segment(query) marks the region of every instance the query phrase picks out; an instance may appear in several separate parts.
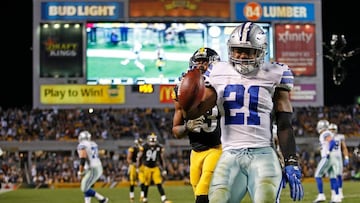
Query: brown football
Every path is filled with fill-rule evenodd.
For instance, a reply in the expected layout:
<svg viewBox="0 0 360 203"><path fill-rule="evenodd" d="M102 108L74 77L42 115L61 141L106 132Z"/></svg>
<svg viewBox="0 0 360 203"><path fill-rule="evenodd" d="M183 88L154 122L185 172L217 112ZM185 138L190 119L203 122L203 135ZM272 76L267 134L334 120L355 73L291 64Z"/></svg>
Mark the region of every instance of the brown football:
<svg viewBox="0 0 360 203"><path fill-rule="evenodd" d="M180 82L180 83L177 94L178 96L178 101L179 103L185 111L189 110L199 105L205 92L205 85L203 76L200 70L198 69L192 69L187 72L183 77Z"/></svg>

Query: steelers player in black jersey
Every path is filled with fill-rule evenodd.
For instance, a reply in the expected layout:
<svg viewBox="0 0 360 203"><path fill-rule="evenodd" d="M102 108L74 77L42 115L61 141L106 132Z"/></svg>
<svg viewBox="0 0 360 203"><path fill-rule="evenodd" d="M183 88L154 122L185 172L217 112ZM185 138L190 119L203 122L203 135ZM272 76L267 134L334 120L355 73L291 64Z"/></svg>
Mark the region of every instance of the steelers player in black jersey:
<svg viewBox="0 0 360 203"><path fill-rule="evenodd" d="M173 125L172 132L176 138L182 138L187 136L190 142L191 147L190 164L190 182L193 188L195 199L195 203L209 203L208 194L210 181L217 162L221 154L220 127L220 117L217 106L216 106L205 114L198 118L193 120L189 120L185 119L182 113L182 108L175 97L174 103L175 107L175 111L173 119ZM196 51L191 58L189 63L190 69L197 68L201 69L203 74L207 69L208 67L220 60L219 55L213 49L204 47L206 48L201 48ZM175 96L177 91L177 87L175 87Z"/></svg>
<svg viewBox="0 0 360 203"><path fill-rule="evenodd" d="M127 155L127 162L129 165L128 171L130 186L129 197L130 195L130 203L133 203L134 201L135 196L134 192L136 185L140 184L141 188L140 198L140 202L142 200L144 195L143 188L143 184L144 180L143 175L143 166L139 166L139 171L136 170L136 162L140 146L143 144L143 139L139 138L134 140L134 144L128 148Z"/></svg>
<svg viewBox="0 0 360 203"><path fill-rule="evenodd" d="M160 194L162 203L171 203L171 201L167 200L164 189L162 184L163 182L163 177L161 176L166 176L167 172L166 167L164 156L164 148L162 144L158 143L156 134L151 134L147 136L147 141L140 147L137 159L137 171L141 165L144 165L144 197L142 201L144 203L148 203L148 193L149 187L152 182L156 185L158 190Z"/></svg>

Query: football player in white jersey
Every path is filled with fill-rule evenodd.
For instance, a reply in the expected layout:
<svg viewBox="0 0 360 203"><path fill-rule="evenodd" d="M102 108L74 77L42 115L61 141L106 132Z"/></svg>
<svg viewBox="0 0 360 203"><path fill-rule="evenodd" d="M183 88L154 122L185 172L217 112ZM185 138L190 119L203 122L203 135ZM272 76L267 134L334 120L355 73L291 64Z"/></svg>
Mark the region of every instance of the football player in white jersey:
<svg viewBox="0 0 360 203"><path fill-rule="evenodd" d="M264 63L267 46L267 35L259 25L251 22L244 22L237 26L230 35L227 43L229 56L229 62L217 62L205 72L205 83L207 87L201 103L196 107L182 113L186 119L195 119L217 104L221 115L221 139L223 152L218 162L211 181L209 192L209 203L239 203L248 192L253 202L278 202L282 186L289 181L290 191L290 196L293 201L299 201L303 199L304 193L301 181L302 174L300 169L296 152L296 145L291 121L293 109L289 97L289 93L293 87L294 78L291 71L287 65L278 63ZM273 147L273 141L271 129L271 112L274 112L280 148L285 160L284 174L276 153Z"/></svg>
<svg viewBox="0 0 360 203"><path fill-rule="evenodd" d="M322 180L323 176L328 175L330 180L331 190L334 191L331 196L331 202L341 202L341 199L339 195L338 185L337 180L338 168L336 164L335 154L334 150L336 147L336 143L334 139L334 134L328 129L330 124L328 120L323 119L318 121L316 129L319 134L320 149L321 159L316 168L314 176L317 184L318 193L317 198L312 202L315 203L322 202L326 200L326 198L323 189L323 182Z"/></svg>
<svg viewBox="0 0 360 203"><path fill-rule="evenodd" d="M334 134L334 139L336 143L336 145L334 149L333 149L336 160L337 167L339 168L337 176L339 193L341 199L343 199L344 198L343 193L343 166L347 167L349 164L349 154L345 140L345 135L343 134L338 133L338 126L334 123L330 123L329 128L329 130L333 132ZM332 191L333 194L336 191Z"/></svg>
<svg viewBox="0 0 360 203"><path fill-rule="evenodd" d="M108 203L109 199L100 194L92 189L92 185L99 179L103 172L102 164L99 157L98 150L98 145L93 141L91 141L91 134L87 131L83 131L79 133L78 139L79 143L77 149L78 155L80 159L80 164L78 174L81 178L81 184L80 188L84 195L84 203L91 203L91 198L94 197L101 203Z"/></svg>

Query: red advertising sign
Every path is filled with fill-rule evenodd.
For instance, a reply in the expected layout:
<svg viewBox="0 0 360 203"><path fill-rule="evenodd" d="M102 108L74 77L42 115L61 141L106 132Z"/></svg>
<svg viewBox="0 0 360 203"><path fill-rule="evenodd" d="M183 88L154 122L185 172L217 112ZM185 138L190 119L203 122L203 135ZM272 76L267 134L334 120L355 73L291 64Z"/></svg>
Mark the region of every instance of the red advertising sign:
<svg viewBox="0 0 360 203"><path fill-rule="evenodd" d="M175 98L175 94L174 89L175 85L161 85L159 86L160 90L159 99L160 103L172 103L174 98Z"/></svg>
<svg viewBox="0 0 360 203"><path fill-rule="evenodd" d="M308 24L276 24L275 27L275 35L276 61L287 64L293 72L295 76L314 76L316 73L316 55L315 32L315 26Z"/></svg>

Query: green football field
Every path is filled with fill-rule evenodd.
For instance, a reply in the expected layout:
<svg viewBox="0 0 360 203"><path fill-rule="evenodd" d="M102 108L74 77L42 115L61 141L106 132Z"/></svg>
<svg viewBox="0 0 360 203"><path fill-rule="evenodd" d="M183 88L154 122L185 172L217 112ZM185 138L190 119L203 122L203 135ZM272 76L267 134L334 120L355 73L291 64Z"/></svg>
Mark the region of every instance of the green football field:
<svg viewBox="0 0 360 203"><path fill-rule="evenodd" d="M0 202L3 203L82 203L83 199L82 194L79 189L20 189L13 191L0 194ZM168 199L175 203L194 203L193 193L190 186L184 186L165 186L165 189ZM110 189L106 188L96 189L96 190L110 198L110 203L125 203L129 202L128 195L128 187L122 187L120 188L116 188ZM344 193L345 197L342 202L345 203L356 203L360 202L360 182L346 181L348 182L344 182ZM311 203L316 197L317 193L316 184L312 182L304 182L305 196L303 202ZM149 193L149 203L161 203L158 192L155 186L151 186ZM288 185L282 192L281 201L283 203L288 203L293 202L289 197ZM327 200L328 203L330 199L330 194L329 183L324 183L324 189L326 194ZM136 194L136 202L139 202L138 197L139 191L137 187ZM250 203L250 199L246 197L243 203ZM94 198L91 203L95 203L97 202Z"/></svg>

